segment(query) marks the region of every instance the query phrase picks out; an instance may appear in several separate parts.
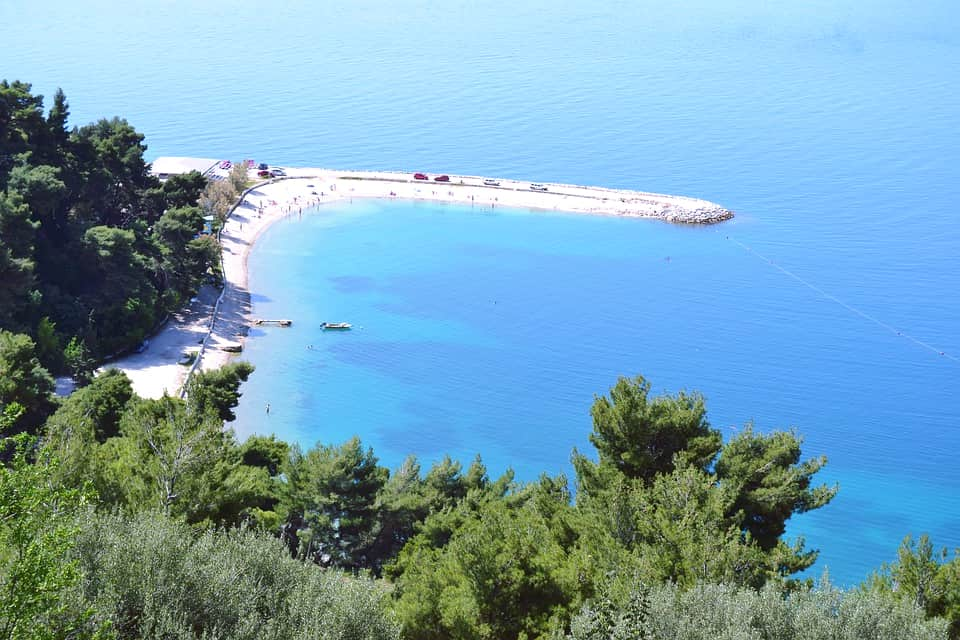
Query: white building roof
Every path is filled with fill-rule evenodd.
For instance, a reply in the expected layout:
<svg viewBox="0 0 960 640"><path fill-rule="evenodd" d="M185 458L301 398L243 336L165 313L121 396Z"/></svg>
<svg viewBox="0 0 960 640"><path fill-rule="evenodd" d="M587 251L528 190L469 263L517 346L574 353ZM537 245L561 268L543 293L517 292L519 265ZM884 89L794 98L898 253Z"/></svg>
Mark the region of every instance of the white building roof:
<svg viewBox="0 0 960 640"><path fill-rule="evenodd" d="M186 157L159 157L151 163L151 173L163 179L171 175L177 175L187 173L191 171L198 171L203 173L217 165L219 161L215 159Z"/></svg>

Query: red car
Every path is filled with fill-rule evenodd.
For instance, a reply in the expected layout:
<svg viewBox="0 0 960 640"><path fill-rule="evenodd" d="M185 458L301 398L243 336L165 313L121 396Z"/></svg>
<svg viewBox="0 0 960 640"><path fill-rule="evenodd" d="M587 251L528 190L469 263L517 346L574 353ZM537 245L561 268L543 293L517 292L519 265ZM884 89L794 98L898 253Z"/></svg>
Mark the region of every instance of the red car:
<svg viewBox="0 0 960 640"><path fill-rule="evenodd" d="M441 182L449 182L451 178L447 175L446 175L435 176L434 181Z"/></svg>
<svg viewBox="0 0 960 640"><path fill-rule="evenodd" d="M429 178L426 174L422 173L415 173L414 175L414 179L419 180L428 180Z"/></svg>

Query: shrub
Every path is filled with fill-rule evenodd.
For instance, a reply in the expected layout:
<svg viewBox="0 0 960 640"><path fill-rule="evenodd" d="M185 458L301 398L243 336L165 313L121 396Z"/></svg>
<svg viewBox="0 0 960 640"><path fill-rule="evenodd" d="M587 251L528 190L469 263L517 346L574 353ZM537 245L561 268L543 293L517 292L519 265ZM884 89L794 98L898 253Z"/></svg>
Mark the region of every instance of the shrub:
<svg viewBox="0 0 960 640"><path fill-rule="evenodd" d="M97 616L110 624L119 638L194 638L252 640L300 640L315 639L376 640L396 638L399 631L384 607L384 592L371 581L292 560L278 541L243 530L195 532L188 527L153 512L132 517L89 513L84 517L76 549L82 573L82 596L97 610Z"/></svg>

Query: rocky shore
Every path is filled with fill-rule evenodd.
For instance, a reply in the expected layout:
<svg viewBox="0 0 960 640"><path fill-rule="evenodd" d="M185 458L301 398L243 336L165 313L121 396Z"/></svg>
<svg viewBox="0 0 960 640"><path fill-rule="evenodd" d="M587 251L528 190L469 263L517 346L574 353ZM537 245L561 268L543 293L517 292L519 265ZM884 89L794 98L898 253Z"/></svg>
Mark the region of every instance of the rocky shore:
<svg viewBox="0 0 960 640"><path fill-rule="evenodd" d="M658 217L670 223L691 224L713 224L725 221L733 218L735 213L717 205L711 205L692 209L688 209L672 207L666 208L662 211L662 215Z"/></svg>

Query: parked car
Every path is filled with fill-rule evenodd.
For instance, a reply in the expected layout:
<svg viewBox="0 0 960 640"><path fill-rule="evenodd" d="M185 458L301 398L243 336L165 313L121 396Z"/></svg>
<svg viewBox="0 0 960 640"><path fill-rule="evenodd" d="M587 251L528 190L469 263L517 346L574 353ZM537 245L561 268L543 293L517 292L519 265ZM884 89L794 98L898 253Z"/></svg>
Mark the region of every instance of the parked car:
<svg viewBox="0 0 960 640"><path fill-rule="evenodd" d="M487 178L488 179L484 179L483 184L486 186L500 186L500 183L501 184L499 180Z"/></svg>
<svg viewBox="0 0 960 640"><path fill-rule="evenodd" d="M451 178L447 175L439 175L434 178L434 181L441 182L449 182Z"/></svg>
<svg viewBox="0 0 960 640"><path fill-rule="evenodd" d="M422 173L415 173L414 175L414 179L419 180L428 180L429 178L426 174Z"/></svg>
<svg viewBox="0 0 960 640"><path fill-rule="evenodd" d="M224 160L219 163L219 168L225 170L229 170L232 166L232 162L228 160Z"/></svg>
<svg viewBox="0 0 960 640"><path fill-rule="evenodd" d="M545 185L538 183L531 183L529 188L532 190L537 191L544 192L548 191L548 189Z"/></svg>
<svg viewBox="0 0 960 640"><path fill-rule="evenodd" d="M261 171L268 170L269 170L269 165L266 163L260 163L257 168Z"/></svg>
<svg viewBox="0 0 960 640"><path fill-rule="evenodd" d="M277 168L270 170L270 174L275 177L281 177L286 176L286 174L284 170Z"/></svg>
<svg viewBox="0 0 960 640"><path fill-rule="evenodd" d="M257 173L258 177L263 178L271 177L271 172L267 170L261 170Z"/></svg>

